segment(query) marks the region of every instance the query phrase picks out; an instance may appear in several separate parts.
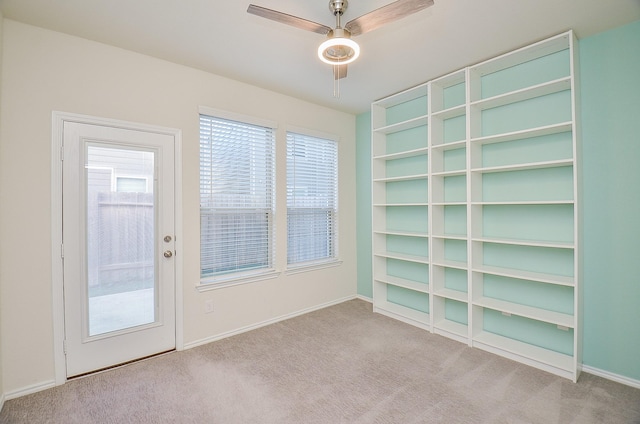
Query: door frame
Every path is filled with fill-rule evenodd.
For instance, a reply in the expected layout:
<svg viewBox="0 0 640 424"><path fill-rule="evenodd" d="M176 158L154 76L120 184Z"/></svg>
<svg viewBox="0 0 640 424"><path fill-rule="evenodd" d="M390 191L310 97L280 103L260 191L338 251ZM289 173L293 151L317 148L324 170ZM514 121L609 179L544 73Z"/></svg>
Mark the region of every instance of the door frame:
<svg viewBox="0 0 640 424"><path fill-rule="evenodd" d="M51 182L51 208L52 310L54 364L55 374L55 385L61 385L67 381L66 369L64 304L64 290L62 248L63 232L62 224L63 214L62 207L63 203L62 180L63 129L65 122L71 122L163 134L173 136L174 140L174 185L175 195L174 199L175 239L175 304L176 350L180 351L184 349L183 328L183 265L182 254L183 250L182 235L182 149L181 130L172 128L143 124L132 122L57 111L52 111Z"/></svg>

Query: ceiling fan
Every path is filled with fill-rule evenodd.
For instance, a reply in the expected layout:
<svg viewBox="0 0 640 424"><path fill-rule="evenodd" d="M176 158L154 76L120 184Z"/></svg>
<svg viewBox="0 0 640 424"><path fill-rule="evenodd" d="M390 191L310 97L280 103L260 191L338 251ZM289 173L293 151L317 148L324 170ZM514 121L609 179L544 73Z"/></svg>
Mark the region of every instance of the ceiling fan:
<svg viewBox="0 0 640 424"><path fill-rule="evenodd" d="M323 62L333 65L334 78L338 80L347 76L347 65L357 59L360 53L359 45L350 38L376 29L383 25L410 15L434 4L434 0L398 0L370 12L346 23L343 29L341 25L341 18L348 6L348 0L329 0L329 9L336 18L336 27L334 28L298 17L252 4L248 8L246 12L262 17L327 36L327 39L318 47L318 56Z"/></svg>

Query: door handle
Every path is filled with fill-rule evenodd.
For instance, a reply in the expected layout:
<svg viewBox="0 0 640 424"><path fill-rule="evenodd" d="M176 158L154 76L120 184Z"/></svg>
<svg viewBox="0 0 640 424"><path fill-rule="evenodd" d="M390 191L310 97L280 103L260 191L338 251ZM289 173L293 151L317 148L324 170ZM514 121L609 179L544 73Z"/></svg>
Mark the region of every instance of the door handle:
<svg viewBox="0 0 640 424"><path fill-rule="evenodd" d="M165 251L163 255L164 255L165 258L171 258L173 255L172 251L168 250L166 251Z"/></svg>

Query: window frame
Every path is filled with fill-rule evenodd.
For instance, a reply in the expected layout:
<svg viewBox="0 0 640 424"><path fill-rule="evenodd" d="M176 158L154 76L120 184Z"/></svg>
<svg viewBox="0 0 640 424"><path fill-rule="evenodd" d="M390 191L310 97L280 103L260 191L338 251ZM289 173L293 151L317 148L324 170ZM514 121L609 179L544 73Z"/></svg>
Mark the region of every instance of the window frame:
<svg viewBox="0 0 640 424"><path fill-rule="evenodd" d="M271 196L269 234L268 246L269 250L268 254L270 266L263 268L244 270L239 270L211 276L202 276L201 252L199 256L200 279L197 291L205 291L274 278L280 274L276 270L276 251L275 246L276 236L276 193L277 183L276 179L277 131L278 126L276 122L268 120L221 110L203 106L199 106L198 112L198 126L200 130L201 115L224 120L233 121L249 125L270 128L273 134L273 142L271 156ZM199 210L200 220L202 216L202 198L199 197L200 206ZM201 196L200 189L201 182L199 181L199 196ZM199 155L200 153L200 136L199 139ZM202 237L202 226L199 233ZM202 175L199 170L199 180ZM200 250L203 244L200 242Z"/></svg>
<svg viewBox="0 0 640 424"><path fill-rule="evenodd" d="M333 134L287 125L285 133L285 145L286 179L285 184L287 191L285 198L285 205L287 210L285 222L287 227L286 240L286 258L284 259L286 266L286 274L292 274L337 266L342 264L339 254L340 251L339 246L339 195L340 191L339 176L339 162L340 138ZM333 142L335 146L335 192L333 193L334 201L334 206L331 210L333 219L332 224L333 229L331 242L333 243L331 248L333 255L325 258L289 263L289 218L290 214L289 201L289 134L295 134L305 137L315 138Z"/></svg>

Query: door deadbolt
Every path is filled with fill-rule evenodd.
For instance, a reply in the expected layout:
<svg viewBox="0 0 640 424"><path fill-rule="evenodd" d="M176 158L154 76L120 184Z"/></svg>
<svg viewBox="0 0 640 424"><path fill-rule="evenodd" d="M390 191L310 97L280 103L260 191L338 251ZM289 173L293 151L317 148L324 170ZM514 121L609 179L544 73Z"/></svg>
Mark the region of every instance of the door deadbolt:
<svg viewBox="0 0 640 424"><path fill-rule="evenodd" d="M164 242L171 242L172 238L170 235L166 235L164 238Z"/></svg>
<svg viewBox="0 0 640 424"><path fill-rule="evenodd" d="M164 255L165 258L171 258L173 255L172 251L168 250L166 251L165 251L163 255Z"/></svg>

